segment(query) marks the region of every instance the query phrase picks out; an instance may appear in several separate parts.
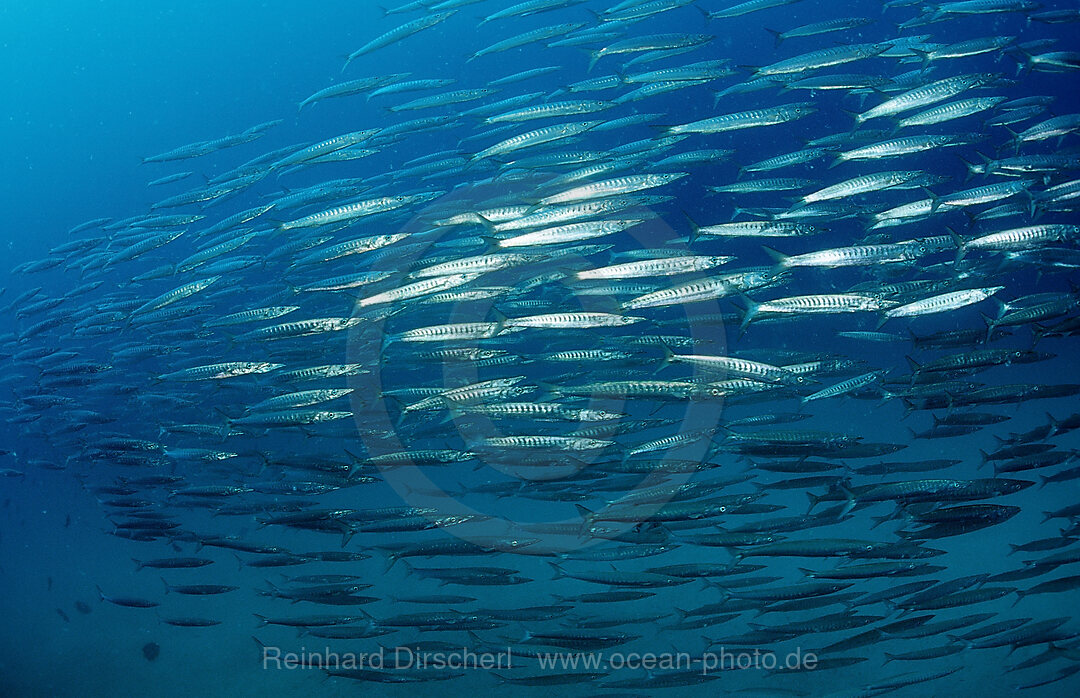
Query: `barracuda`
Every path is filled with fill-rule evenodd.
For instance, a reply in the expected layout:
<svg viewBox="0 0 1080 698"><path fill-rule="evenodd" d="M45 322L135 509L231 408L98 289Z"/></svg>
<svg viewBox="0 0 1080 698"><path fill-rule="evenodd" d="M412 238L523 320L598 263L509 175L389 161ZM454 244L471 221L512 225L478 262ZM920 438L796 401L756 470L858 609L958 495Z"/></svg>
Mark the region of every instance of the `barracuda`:
<svg viewBox="0 0 1080 698"><path fill-rule="evenodd" d="M882 376L880 372L872 371L841 382L800 398L802 404L817 400L846 395L864 388L881 380Z"/></svg>
<svg viewBox="0 0 1080 698"><path fill-rule="evenodd" d="M836 161L829 166L834 166L846 161L883 159L921 152L951 145L958 145L962 144L958 137L953 135L927 135L925 136L912 136L893 139L838 153Z"/></svg>
<svg viewBox="0 0 1080 698"><path fill-rule="evenodd" d="M664 361L660 368L676 363L684 363L704 371L727 374L734 376L752 379L756 381L791 385L801 383L802 379L795 374L783 368L769 364L735 357L677 354L666 348Z"/></svg>
<svg viewBox="0 0 1080 698"><path fill-rule="evenodd" d="M861 124L868 120L885 116L894 116L903 112L924 107L957 95L968 90L986 85L997 79L997 75L990 73L957 76L941 79L905 92L882 103L856 116L856 121Z"/></svg>
<svg viewBox="0 0 1080 698"><path fill-rule="evenodd" d="M361 218L398 209L404 206L421 201L431 200L440 196L443 192L429 192L424 194L391 196L359 201L329 209L298 219L279 224L278 229L282 231L311 227L319 227L342 222L351 222Z"/></svg>
<svg viewBox="0 0 1080 698"><path fill-rule="evenodd" d="M514 397L519 397L533 391L534 386L519 386L524 376L512 377L483 381L447 390L442 390L419 401L406 406L402 412L410 412L460 406L494 400L503 400Z"/></svg>
<svg viewBox="0 0 1080 698"><path fill-rule="evenodd" d="M695 242L700 236L711 237L798 237L815 235L826 230L812 224L770 220L763 221L743 221L704 226L700 226L691 221L691 229L690 242Z"/></svg>
<svg viewBox="0 0 1080 698"><path fill-rule="evenodd" d="M845 198L892 188L906 184L924 175L924 171L914 170L907 171L889 171L859 176L800 197L804 204Z"/></svg>
<svg viewBox="0 0 1080 698"><path fill-rule="evenodd" d="M597 312L570 312L568 313L556 313L523 317L501 319L503 326L510 329L519 328L552 329L585 329L603 327L620 327L644 321L643 317L628 316Z"/></svg>
<svg viewBox="0 0 1080 698"><path fill-rule="evenodd" d="M621 196L541 208L528 207L524 215L517 216L493 225L495 232L500 233L552 226L617 213L638 206L646 207L667 199L648 196Z"/></svg>
<svg viewBox="0 0 1080 698"><path fill-rule="evenodd" d="M133 317L157 310L200 293L204 290L218 281L221 276L211 276L211 277L186 284L163 294L141 305L132 312Z"/></svg>
<svg viewBox="0 0 1080 698"><path fill-rule="evenodd" d="M625 76L622 81L629 84L673 81L689 81L712 80L730 75L734 72L729 66L729 61L724 59L699 62L674 68L668 68Z"/></svg>
<svg viewBox="0 0 1080 698"><path fill-rule="evenodd" d="M205 380L217 380L249 375L265 374L282 367L284 364L265 362L227 362L184 369L159 376L158 380L194 381Z"/></svg>
<svg viewBox="0 0 1080 698"><path fill-rule="evenodd" d="M740 172L752 172L769 171L809 163L826 156L831 150L823 147L812 147L766 159L740 168Z"/></svg>
<svg viewBox="0 0 1080 698"><path fill-rule="evenodd" d="M353 376L371 372L360 363L351 364L332 364L278 372L275 376L275 381L282 382L302 381Z"/></svg>
<svg viewBox="0 0 1080 698"><path fill-rule="evenodd" d="M239 336L237 339L243 341L250 341L273 340L307 336L332 332L339 332L358 326L365 319L357 317L350 318L318 318L284 323L256 329Z"/></svg>
<svg viewBox="0 0 1080 698"><path fill-rule="evenodd" d="M832 268L869 265L885 263L900 263L912 261L952 245L952 239L947 236L936 238L919 239L902 242L873 245L863 245L820 250L799 255L785 255L769 248L764 248L774 259L780 269L788 269L798 267L811 267Z"/></svg>
<svg viewBox="0 0 1080 698"><path fill-rule="evenodd" d="M539 435L517 435L502 437L489 437L476 442L472 447L480 449L536 449L574 451L588 451L605 449L615 445L615 442L609 440Z"/></svg>
<svg viewBox="0 0 1080 698"><path fill-rule="evenodd" d="M346 133L317 143L285 157L273 164L272 168L277 169L300 164L319 157L323 155L367 141L378 133L380 129L370 129Z"/></svg>
<svg viewBox="0 0 1080 698"><path fill-rule="evenodd" d="M951 311L980 302L1003 290L1003 286L955 291L923 299L889 309L884 314L884 319L900 317L912 317Z"/></svg>
<svg viewBox="0 0 1080 698"><path fill-rule="evenodd" d="M452 274L430 278L425 278L409 284L359 299L356 304L358 308L366 308L378 305L398 303L453 288L470 283L480 277L482 273L471 272Z"/></svg>
<svg viewBox="0 0 1080 698"><path fill-rule="evenodd" d="M583 121L550 126L523 133L504 140L476 153L470 157L470 162L507 154L526 148L534 147L562 139L572 137L585 132L599 125L601 121Z"/></svg>
<svg viewBox="0 0 1080 698"><path fill-rule="evenodd" d="M823 49L780 61L771 65L759 68L755 72L756 77L783 75L821 69L879 55L891 46L887 42L877 44L856 44Z"/></svg>
<svg viewBox="0 0 1080 698"><path fill-rule="evenodd" d="M765 315L793 315L862 312L883 310L893 305L893 301L872 296L857 294L813 294L776 299L762 302L745 301L747 308L740 326L744 330L753 319Z"/></svg>
<svg viewBox="0 0 1080 698"><path fill-rule="evenodd" d="M643 219L631 219L627 220L593 221L558 226L516 236L497 240L495 244L501 248L507 248L552 245L562 244L599 237L622 232L643 222Z"/></svg>
<svg viewBox="0 0 1080 698"><path fill-rule="evenodd" d="M353 412L345 411L311 410L301 410L286 410L262 412L248 416L228 420L229 426L239 426L271 428L278 427L306 426L354 417Z"/></svg>
<svg viewBox="0 0 1080 698"><path fill-rule="evenodd" d="M497 42L475 52L467 58L466 63L488 54L505 51L532 43L546 40L552 38L569 34L582 27L583 23L574 22L552 25L531 30Z"/></svg>
<svg viewBox="0 0 1080 698"><path fill-rule="evenodd" d="M768 268L762 267L689 282L670 288L643 295L626 302L621 305L623 311L713 300L746 292L753 289L766 287L780 282L783 277Z"/></svg>
<svg viewBox="0 0 1080 698"><path fill-rule="evenodd" d="M602 279L647 278L659 276L669 276L710 270L731 261L734 257L726 256L682 256L643 260L577 272L576 277L581 280Z"/></svg>
<svg viewBox="0 0 1080 698"><path fill-rule="evenodd" d="M1080 238L1080 226L1064 224L1043 224L1010 229L985 235L959 243L958 257L962 257L970 250L1007 251L1023 250L1041 247L1049 243L1065 241Z"/></svg>
<svg viewBox="0 0 1080 698"><path fill-rule="evenodd" d="M248 408L248 412L263 412L306 407L334 400L348 395L353 392L353 388L343 388L339 389L320 389L300 391L269 398Z"/></svg>
<svg viewBox="0 0 1080 698"><path fill-rule="evenodd" d="M391 45L444 21L454 14L455 10L443 12L436 12L406 23L382 34L368 42L360 48L348 55L343 70L355 59L381 48Z"/></svg>
<svg viewBox="0 0 1080 698"><path fill-rule="evenodd" d="M903 128L911 126L923 126L937 124L972 115L996 107L1006 99L1002 96L973 98L954 101L924 111L909 117L902 119L898 122L898 127Z"/></svg>
<svg viewBox="0 0 1080 698"><path fill-rule="evenodd" d="M355 95L378 88L383 85L396 82L407 77L409 73L398 73L379 76L374 76L356 79L332 85L316 92L299 104L298 111L302 111L305 106L316 102L325 99Z"/></svg>
<svg viewBox="0 0 1080 698"><path fill-rule="evenodd" d="M404 331L387 337L387 342L429 342L462 341L485 339L493 338L505 332L511 332L517 330L503 327L499 322L472 322L470 323L455 323L422 327Z"/></svg>
<svg viewBox="0 0 1080 698"><path fill-rule="evenodd" d="M709 187L714 193L757 193L775 191L786 191L806 188L818 184L816 180L797 178L773 178L769 179L748 180L727 185Z"/></svg>
<svg viewBox="0 0 1080 698"><path fill-rule="evenodd" d="M774 46L778 46L786 39L812 36L846 30L864 26L874 23L871 19L859 17L832 19L805 25L783 32L767 29L775 38Z"/></svg>
<svg viewBox="0 0 1080 698"><path fill-rule="evenodd" d="M540 199L538 206L550 206L580 202L594 199L615 197L663 186L689 175L684 172L657 174L631 175L583 185L563 192Z"/></svg>
<svg viewBox="0 0 1080 698"><path fill-rule="evenodd" d="M600 100L573 100L528 107L488 117L484 121L488 123L521 122L543 118L552 118L594 113L611 107L613 103Z"/></svg>
<svg viewBox="0 0 1080 698"><path fill-rule="evenodd" d="M253 240L258 234L254 232L238 236L233 239L200 251L186 258L177 264L176 270L181 273L189 272L223 255L240 248Z"/></svg>
<svg viewBox="0 0 1080 698"><path fill-rule="evenodd" d="M356 288L381 281L391 276L392 272L360 272L360 273L338 276L315 282L311 282L298 287L297 290L304 292L338 291Z"/></svg>
<svg viewBox="0 0 1080 698"><path fill-rule="evenodd" d="M590 52L589 70L593 67L597 61L606 56L657 50L673 49L703 45L711 41L715 36L704 34L657 34L626 39L597 50Z"/></svg>
<svg viewBox="0 0 1080 698"><path fill-rule="evenodd" d="M479 275L510 268L538 261L543 259L543 255L516 253L496 253L457 259L426 267L408 274L406 278L421 279L435 277L442 277L457 274L477 275L472 278L479 278Z"/></svg>
<svg viewBox="0 0 1080 698"><path fill-rule="evenodd" d="M1018 148L1021 143L1030 142L1037 142L1067 135L1080 130L1080 114L1074 113L1054 117L1033 126L1021 132L1014 137Z"/></svg>
<svg viewBox="0 0 1080 698"><path fill-rule="evenodd" d="M517 419L529 419L545 421L593 422L617 420L626 416L622 414L593 409L580 409L552 403L517 403L512 402L492 405L464 405L452 407L451 410L462 414L479 415L492 418Z"/></svg>
<svg viewBox="0 0 1080 698"><path fill-rule="evenodd" d="M447 92L426 97L422 97L405 103L389 107L389 111L396 112L422 109L459 104L484 98L498 92L493 88L474 88Z"/></svg>
<svg viewBox="0 0 1080 698"><path fill-rule="evenodd" d="M707 19L728 18L738 17L750 13L787 5L793 4L799 0L747 0L746 2L738 3L723 9L705 12L703 11Z"/></svg>
<svg viewBox="0 0 1080 698"><path fill-rule="evenodd" d="M722 115L668 128L668 133L675 135L686 133L697 133L710 134L756 127L781 124L804 118L818 110L809 101Z"/></svg>

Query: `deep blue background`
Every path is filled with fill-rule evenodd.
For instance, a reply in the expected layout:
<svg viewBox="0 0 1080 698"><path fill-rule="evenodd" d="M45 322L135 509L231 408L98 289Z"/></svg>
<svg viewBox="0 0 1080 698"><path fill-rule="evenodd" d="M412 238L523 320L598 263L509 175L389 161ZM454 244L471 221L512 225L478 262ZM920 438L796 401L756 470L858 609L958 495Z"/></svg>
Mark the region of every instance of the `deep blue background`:
<svg viewBox="0 0 1080 698"><path fill-rule="evenodd" d="M140 214L152 203L267 150L422 115L422 111L390 116L381 107L420 96L417 92L365 102L363 96L324 101L297 114L297 102L337 80L411 70L413 78L458 77L455 89L484 86L489 79L540 65L564 64L564 72L503 88L499 96L557 87L586 77L587 55L580 49L531 46L481 58L462 68L465 55L510 35L574 18L591 20L586 9L606 6L595 1L567 11L489 23L477 30L476 19L510 2L466 6L444 24L357 60L342 75L343 58L373 37L419 15L413 12L384 18L374 3L329 0L312 9L295 2L21 2L0 7L0 101L8 115L0 128L0 207L3 223L0 286L10 286L0 305L27 286L54 284L60 293L75 283L57 273L11 278L7 270L67 239L67 229L89 218ZM137 653L141 643L164 636L153 614L137 616L95 601L93 583L146 595L160 593L160 585L150 570L133 577L128 543L101 534L108 526L98 505L64 473L31 469L25 482L4 482L3 566L9 590L2 607L16 632L5 639L7 666L26 669L24 688L49 677L64 689L114 690L117 677L130 677L130 685L162 686L179 696L184 684L175 678L202 672L208 635L192 635L188 645L173 640L159 665L147 665ZM735 64L765 64L840 41L871 41L895 34L888 22L913 15L911 7L882 13L878 2L805 2L706 26L697 10L688 6L640 25L643 31L705 31L718 35L709 50L674 58L669 64L727 56ZM798 149L801 139L850 128L850 119L835 110L783 127L703 139L682 147L737 147L736 159L696 173L709 185L733 181L739 164ZM251 692L273 688L326 686L313 677L250 676L255 655L246 608L195 685ZM725 98L715 110L708 89L696 87L632 105L641 110L666 112L669 124L808 97L802 93L759 92ZM191 142L220 137L278 117L286 121L255 143L197 160L141 165L140 158ZM1024 25L1021 17L1008 15L969 18L907 31L946 39L961 26L964 38L995 33L1069 37L1071 26ZM306 177L364 176L428 152L455 147L464 131L424 135L389 154L319 171ZM906 437L897 405L876 413L872 403L822 405L819 429L835 423L885 424L881 439ZM881 17L881 23L856 32L787 41L777 50L764 27L783 29L835 16ZM1059 95L1056 113L1076 112L1080 97L1062 85L1073 78L1034 73L1015 93ZM1063 505L1074 495L1064 488L1052 494L1028 492L1024 515L1000 535L1024 536L1040 517L1037 509ZM778 246L790 252L848 243L860 228L851 221L838 225L832 235ZM77 599L93 603L95 613L78 625L63 625L53 609ZM950 154L919 159L920 166L963 177L962 163ZM798 344L805 336L776 336L771 328L755 328L747 341L761 345ZM1042 405L1026 406L1007 430L1019 431L1043 422ZM965 62L966 69L1013 71L1014 61L982 57ZM145 182L182 169L197 172L183 183L148 189ZM942 457L953 444L932 442L904 454L904 458ZM901 350L873 347L863 357L902 367ZM837 73L900 69L887 61L840 67ZM942 232L934 222L895 229L902 236ZM715 211L714 223L730 212L729 202L719 199L700 206ZM983 569L976 546L957 574ZM599 76L621 64L619 58L604 58L588 76ZM1038 370L1023 368L999 380L1040 379ZM763 264L756 241L736 244ZM1029 613L1055 614L1048 598L1046 607L1024 606ZM635 127L626 139L651 136L648 127ZM996 677L995 655L978 655ZM817 324L805 332L827 337L829 326ZM959 538L948 545L961 555L969 542ZM197 610L229 612L230 601ZM1065 414L1072 402L1052 406L1057 417ZM978 446L991 448L990 434L980 434ZM258 185L260 194L275 191L272 181ZM222 554L217 567L232 565L231 557ZM771 206L770 196L746 201ZM826 95L822 101L839 106L839 97ZM938 73L959 71L943 63ZM990 550L995 540L977 538ZM251 610L263 608L249 595ZM1065 341L1052 347L1064 354Z"/></svg>

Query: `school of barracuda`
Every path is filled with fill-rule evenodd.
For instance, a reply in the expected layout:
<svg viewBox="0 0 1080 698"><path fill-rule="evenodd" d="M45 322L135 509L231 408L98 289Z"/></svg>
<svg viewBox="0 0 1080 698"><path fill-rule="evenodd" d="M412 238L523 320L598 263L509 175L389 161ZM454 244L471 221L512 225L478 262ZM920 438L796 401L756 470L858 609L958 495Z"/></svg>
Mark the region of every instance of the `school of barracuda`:
<svg viewBox="0 0 1080 698"><path fill-rule="evenodd" d="M147 210L84 222L44 258L18 264L16 274L62 273L69 290L60 295L37 288L7 297L3 380L17 397L2 413L21 433L15 467L62 467L81 480L143 568L166 577L159 596L99 588L102 602L159 612L172 633L211 632L216 624L251 626L260 643L299 644L294 632L353 647L511 648L515 666L484 683L644 695L711 684L751 695L803 695L807 673L828 681L835 696L954 690L973 661L992 662L995 687L1055 689L1080 670L1080 626L1070 615L1080 587L1080 499L1076 499L1079 380L1067 356L1079 328L1079 113L1061 113L1049 88L1075 91L1080 52L1045 37L1046 28L1080 21L1080 11L1022 0L884 1L880 17L842 16L843 4L820 4L820 21L791 27L778 0L753 0L728 7L704 0L627 0L611 6L578 0L420 0L392 10L348 54L339 82L297 97L302 142L260 153L259 140L295 126L275 121L145 158L152 190L171 191ZM697 656L717 647L814 651L814 669L705 673L698 667L539 672L541 652L666 651L673 646ZM458 21L464 38L452 55L458 78L364 71L386 46L414 44ZM241 594L259 594L259 617L180 617L169 611L175 595ZM311 681L393 683L462 680L464 671L325 667ZM468 69L507 51L533 57L536 67L477 85ZM719 37L730 31L764 32L760 11L776 41L762 56L725 55ZM347 104L356 131L314 134L303 123L310 113ZM1033 515L1040 535L1015 539L1005 533L1013 516ZM1039 424L1018 431L1014 406L1037 401ZM550 64L546 48L580 47L576 64ZM988 16L1007 18L1012 35L977 34ZM675 119L664 109L678 91L695 117ZM687 32L653 32L649 26L680 13ZM529 90L530 80L567 75L560 90ZM754 163L739 154L752 143L775 154ZM973 539L994 553L960 563ZM522 31L522 18L542 14L544 27ZM1036 496L1067 502L1042 514ZM963 160L968 181L943 173ZM402 160L403 143L430 154ZM199 181L207 162L228 170Z"/></svg>

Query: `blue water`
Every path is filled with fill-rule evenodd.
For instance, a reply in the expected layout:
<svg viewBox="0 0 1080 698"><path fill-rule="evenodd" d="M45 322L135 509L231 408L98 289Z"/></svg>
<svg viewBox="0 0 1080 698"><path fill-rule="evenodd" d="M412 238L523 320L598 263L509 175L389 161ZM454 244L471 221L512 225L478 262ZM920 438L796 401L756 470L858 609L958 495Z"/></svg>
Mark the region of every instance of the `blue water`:
<svg viewBox="0 0 1080 698"><path fill-rule="evenodd" d="M593 22L599 1L477 26L480 18L511 3L490 1L464 7L444 23L355 60L342 72L345 57L375 36L420 16L418 11L385 16L374 3L325 2L315 10L280 2L28 3L0 8L0 77L8 117L0 132L5 233L0 306L40 285L38 298L57 297L88 280L104 285L47 313L61 312L120 291L147 300L191 279L130 284L131 277L194 252L187 240L98 275L55 269L28 275L8 270L72 239L66 231L89 218L133 216L265 152L424 115L453 113L457 106L394 114L384 108L430 93L412 92L365 101L364 95L329 99L296 112L299 101L338 80L393 73L458 80L450 89L477 88L516 71L557 64L561 71L504 87L492 99L556 88L618 69L620 56L602 58L590 73L585 51L534 44L464 63L466 55L505 37L560 21ZM506 565L534 581L514 586L436 586L399 563L387 572L378 543L429 540L428 534L359 534L344 548L374 555L362 563L319 563L279 568L243 567L228 549L197 548L186 539L133 542L112 535L118 515L89 490L130 472L86 457L93 440L116 434L158 440L158 423L202 421L211 424L273 394L260 380L218 389L152 382L158 374L198 365L264 356L214 336L204 344L184 338L182 351L133 368L116 367L98 384L60 388L78 407L117 417L118 422L75 429L61 408L29 409L21 398L45 392L34 371L3 358L11 400L0 426L0 465L25 474L0 480L0 618L0 694L16 696L231 695L430 695L462 692L536 694L549 689L500 684L496 674L474 669L451 681L397 685L326 678L321 671L265 669L257 641L290 650L374 651L379 646L435 639L472 646L465 632L402 632L366 640L324 641L278 626L256 628L255 615L350 613L353 608L296 604L259 595L286 575L358 573L382 601L362 608L377 617L444 609L393 602L392 594L464 594L479 597L476 607L509 609L555 603L555 596L600 592L608 587L554 576L543 558L523 556L417 558L417 566ZM736 205L788 207L787 193L704 196L704 187L735 182L739 166L798 149L805 140L852 128L850 115L880 101L823 93L761 91L723 97L714 109L711 88L723 89L749 74L742 68L737 75L616 108L595 119L645 112L663 114L650 124L588 134L567 149L605 149L657 135L659 127L807 98L820 111L791 124L688 139L667 154L698 148L735 148L731 160L690 168L691 176L662 191L676 198L655 208L663 220L617 244L616 251L664 244L668 230L686 234L684 212L703 225L730 221ZM897 36L893 23L914 16L913 8L806 0L793 5L706 23L694 6L675 9L630 27L630 35L696 31L717 35L707 47L635 71L728 57L735 66L761 65L840 42L870 42ZM905 692L972 695L1047 678L1077 662L1073 655L1007 674L1002 671L1048 647L970 649L939 659L883 664L884 655L946 644L940 637L863 646L835 654L867 658L852 666L780 678L754 670L655 694L836 695L903 673L958 672ZM964 437L912 441L906 428L929 429L928 411L906 417L899 400L848 399L811 402L812 418L790 427L841 432L909 447L883 460L960 459L962 463L933 477L991 477L977 451L998 448L996 439L1078 412L1076 397L972 408L1007 415L1010 420ZM872 591L908 581L1003 573L1052 552L1008 555L1008 546L1054 535L1071 522L1041 515L1077 502L1074 479L984 502L1019 505L1021 513L1003 524L928 543L947 552L926 562L947 567L934 575L861 581L849 591ZM693 323L692 336L714 341L697 353L792 351L851 358L903 376L912 345L840 342L836 330L874 330L873 319L830 316L774 325L754 323L743 337L736 328ZM711 629L663 630L682 610L721 600L721 591L699 581L660 590L652 601L577 606L576 616L670 614L665 620L616 628L643 636L620 651L702 653L701 634L715 639L827 612L753 615ZM290 190L328 180L392 172L411 159L460 147L468 154L506 136L459 142L489 127L470 123L411 136L359 161L314 166L278 182L272 176L232 199L208 208L197 229ZM368 412L374 393L351 403L360 416L307 437L294 431L243 439L242 457L224 466L186 463L170 468L199 485L263 477L255 450L342 455L344 447L388 448L357 430L393 426L394 407ZM417 504L406 484L461 493L506 479L467 463L423 472L429 483L386 471L386 483L309 498L323 507L375 508ZM160 488L147 495L191 532L230 534L296 551L339 549L337 535L259 526L254 515L215 516L201 507L180 507ZM1076 24L1027 23L1019 13L966 17L904 31L944 42L993 35L1059 40L1054 50L1074 50ZM12 337L37 320L0 314L5 356L32 347L77 351L84 360L108 362L114 349L147 340L138 327L86 338L55 330L18 344ZM920 168L954 178L935 192L964 188L965 164L954 154L994 153L983 144L826 171L824 163L761 175L812 177L827 183L879 169ZM1044 339L1037 348L1057 355L1049 362L993 368L970 379L991 384L1076 382L1074 337ZM572 501L461 495L455 501L511 522L581 522ZM213 316L255 307L286 285L284 264L230 272L231 287L214 296ZM799 406L790 402L628 407L634 418L669 417L690 428ZM991 621L1071 617L1076 590L1026 598L1013 610L1014 596L942 612L935 620L980 612L998 613ZM192 160L142 165L140 159L187 143L218 138L277 118L284 121L254 142ZM1080 112L1075 73L1031 72L1001 95L1055 95L1052 114ZM352 351L371 349L369 335L354 335L288 345L303 351L287 368L348 361ZM810 271L782 292L753 294L755 298L841 291L873 277L873 270ZM1002 276L1007 300L1032 293L1070 293L1076 270L1043 274L1025 268ZM858 510L846 522L807 531L801 537L890 539L895 523L869 529L870 517L889 514L889 502ZM789 255L853 243L866 233L860 219L842 219L821 236L764 241ZM986 304L912 322L890 320L882 329L900 334L983 327L978 311L997 312ZM774 43L766 28L786 29L832 17L862 15L879 21L862 29ZM390 364L380 376L384 388L468 381L468 371ZM620 571L691 562L729 562L725 549L685 546L660 556L615 563ZM1012 78L1016 60L991 54L937 64L934 77L993 70ZM756 239L702 244L701 254L734 254L740 266L770 264ZM588 346L589 340L513 335L505 346L526 355ZM206 570L136 570L131 560L180 556L205 555L216 561ZM775 489L765 501L785 507L777 513L730 517L726 525L805 512L805 492ZM885 231L900 239L943 234L945 223L967 234L965 217L954 215ZM831 559L778 558L762 571L794 584L802 568L831 569ZM482 175L466 172L431 182L398 181L379 194L452 189ZM815 649L866 630L859 628L769 644L778 653ZM352 298L325 294L304 304L305 317L347 316ZM220 597L165 594L160 576L172 584L216 583L241 587ZM498 647L547 623L514 622L478 634ZM892 74L917 67L873 59L824 71ZM414 229L407 215L349 230L363 235ZM1077 154L1076 135L1032 145L1023 152ZM122 608L99 600L97 586L108 595L154 599L159 609ZM1073 678L1023 692L1033 696L1072 696L1080 683ZM223 621L212 628L172 627L161 618L198 615ZM934 133L980 132L980 116L934 126ZM994 347L1028 349L1031 327L1020 327ZM414 325L483 319L464 308L458 317L388 325L397 332ZM436 422L423 448L460 448L460 438L442 439ZM616 695L597 680L565 688L581 695ZM1068 564L1049 574L1006 584L1024 588L1074 572ZM188 169L196 173L179 183L147 188L152 179ZM263 254L294 238L283 234L237 254ZM746 463L726 454L717 476L738 475ZM595 510L618 493L585 492L584 504ZM224 447L220 442L170 438L170 447ZM532 180L496 190L530 200ZM1048 439L1061 451L1080 447L1072 432ZM564 368L532 366L529 379L546 380ZM533 675L536 664L515 658L513 676ZM737 312L739 304L727 298L702 312ZM373 391L373 380L319 383ZM606 563L565 562L566 570L609 569ZM656 330L637 324L617 334L626 340ZM199 321L181 320L166 329L196 333ZM1070 465L1007 476L1034 480ZM896 612L880 604L861 611L897 620ZM767 483L798 475L758 473L754 482ZM645 671L625 669L606 680L641 678ZM919 197L907 192L882 197L896 205ZM588 309L611 309L605 299L581 299ZM557 97L609 99L610 91ZM148 662L145 644L160 645L160 657ZM325 275L360 271L348 261ZM159 210L159 214L195 213L198 207ZM37 423L14 419L40 410ZM191 404L166 402L171 390ZM1053 222L1077 223L1072 210ZM426 434L409 427L401 441ZM655 317L681 318L669 307ZM855 459L853 468L883 459Z"/></svg>

